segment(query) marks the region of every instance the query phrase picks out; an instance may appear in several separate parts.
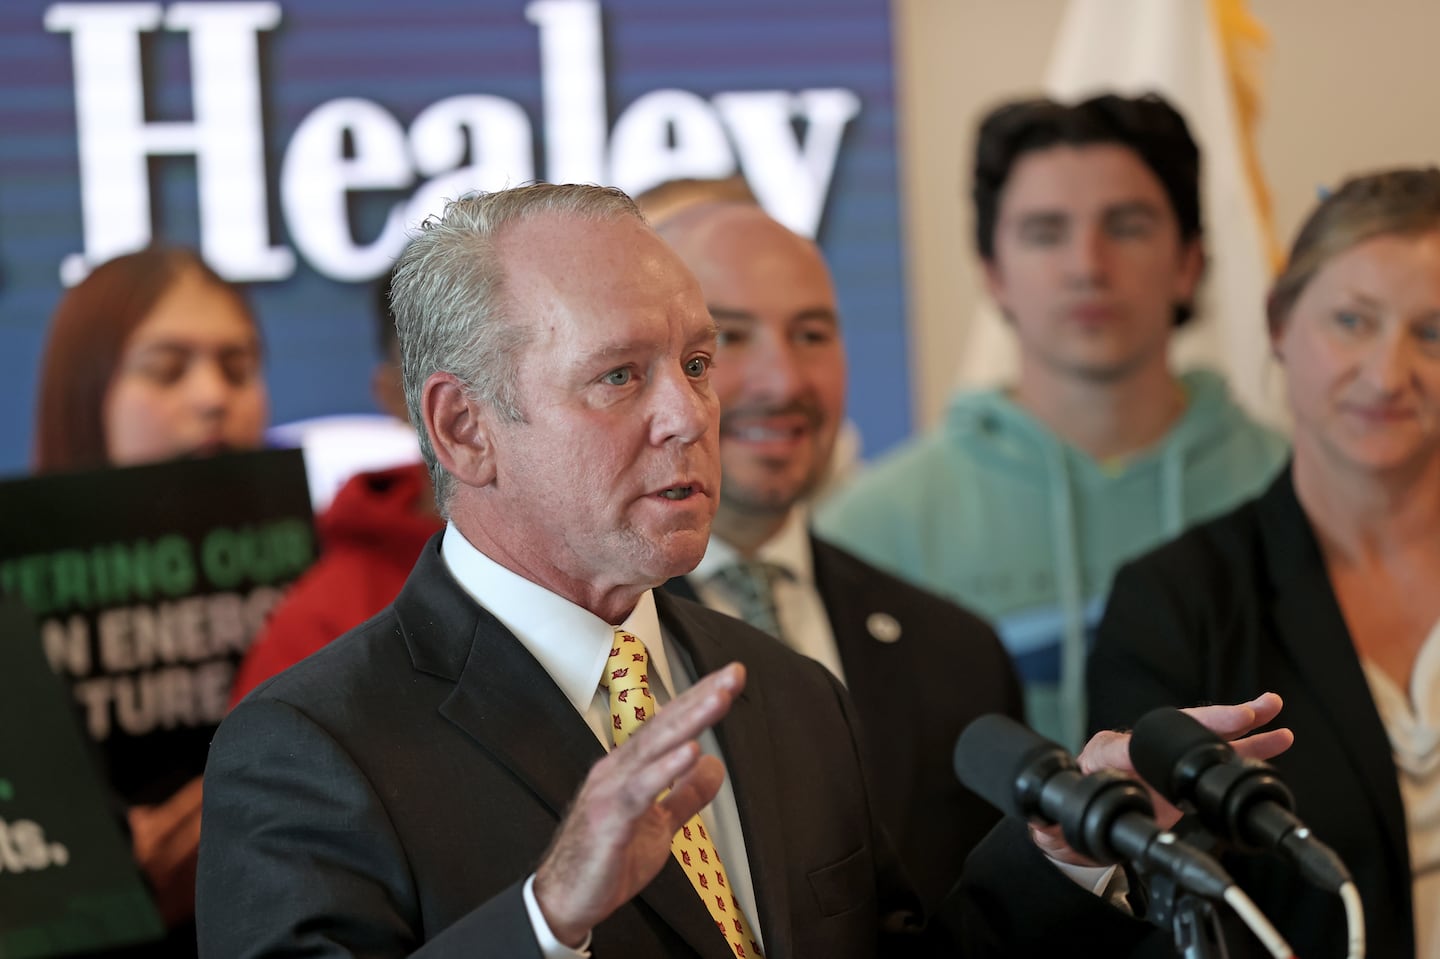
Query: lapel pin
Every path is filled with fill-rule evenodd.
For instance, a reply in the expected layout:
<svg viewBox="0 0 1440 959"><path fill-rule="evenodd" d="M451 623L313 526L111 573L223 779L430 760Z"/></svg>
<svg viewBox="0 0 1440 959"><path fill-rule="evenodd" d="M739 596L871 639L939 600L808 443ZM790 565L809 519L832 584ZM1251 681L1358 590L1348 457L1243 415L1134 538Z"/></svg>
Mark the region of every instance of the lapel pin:
<svg viewBox="0 0 1440 959"><path fill-rule="evenodd" d="M901 626L894 616L884 612L876 612L869 615L866 620L866 627L871 636L876 640L883 643L892 644L900 639L902 632Z"/></svg>

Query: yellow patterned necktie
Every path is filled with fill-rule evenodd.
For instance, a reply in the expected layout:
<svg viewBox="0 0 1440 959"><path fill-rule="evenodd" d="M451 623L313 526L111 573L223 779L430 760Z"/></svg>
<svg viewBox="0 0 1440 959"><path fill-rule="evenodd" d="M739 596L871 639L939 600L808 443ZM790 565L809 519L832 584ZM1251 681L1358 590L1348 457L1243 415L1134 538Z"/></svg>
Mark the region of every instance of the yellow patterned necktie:
<svg viewBox="0 0 1440 959"><path fill-rule="evenodd" d="M723 864L698 814L685 824L672 840L672 852L709 911L717 926L738 959L763 958L748 921L731 891ZM609 693L613 740L616 746L623 744L654 712L656 707L649 685L649 662L647 649L637 636L616 628L615 640L600 683Z"/></svg>

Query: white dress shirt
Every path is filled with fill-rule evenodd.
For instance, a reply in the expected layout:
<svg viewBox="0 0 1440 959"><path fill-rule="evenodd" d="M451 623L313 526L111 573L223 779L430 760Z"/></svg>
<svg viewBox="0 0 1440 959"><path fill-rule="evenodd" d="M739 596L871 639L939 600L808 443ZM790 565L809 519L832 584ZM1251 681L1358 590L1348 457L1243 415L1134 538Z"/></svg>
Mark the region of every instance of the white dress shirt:
<svg viewBox="0 0 1440 959"><path fill-rule="evenodd" d="M833 629L815 580L807 511L798 505L790 513L781 529L756 552L755 559L775 564L786 574L775 583L774 593L777 615L785 643L796 652L818 661L844 684L845 676ZM743 557L717 534L711 536L705 555L690 577L702 602L708 607L732 616L739 617L739 605L731 589L715 577L722 569L742 562Z"/></svg>
<svg viewBox="0 0 1440 959"><path fill-rule="evenodd" d="M1434 624L1414 663L1408 695L1384 670L1367 658L1361 659L1368 685L1390 742L1405 813L1412 877L1412 894L1416 956L1434 956L1440 947L1440 622Z"/></svg>
<svg viewBox="0 0 1440 959"><path fill-rule="evenodd" d="M442 543L442 559L462 589L513 633L540 664L592 730L607 752L611 747L609 698L598 685L613 644L615 625L635 635L646 645L652 667L650 687L659 708L694 684L686 656L661 629L652 593L647 590L623 623L610 625L590 612L503 567L475 548L452 524L447 526ZM727 776L714 800L700 814L724 864L732 889L759 940L760 930L746 848L732 786ZM577 952L556 941L533 896L533 874L523 887L527 910L545 959L565 959L588 956L588 939ZM713 731L708 730L698 738L703 752L724 759Z"/></svg>

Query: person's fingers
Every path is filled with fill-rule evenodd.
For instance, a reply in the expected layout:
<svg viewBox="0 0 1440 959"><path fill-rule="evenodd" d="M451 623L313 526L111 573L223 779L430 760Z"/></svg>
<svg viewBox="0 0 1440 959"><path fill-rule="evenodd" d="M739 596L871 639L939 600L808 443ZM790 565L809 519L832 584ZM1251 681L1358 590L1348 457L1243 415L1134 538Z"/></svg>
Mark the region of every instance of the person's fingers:
<svg viewBox="0 0 1440 959"><path fill-rule="evenodd" d="M1253 729L1266 725L1274 720L1280 714L1284 702L1278 694L1271 692L1265 692L1247 704L1254 712L1256 717Z"/></svg>
<svg viewBox="0 0 1440 959"><path fill-rule="evenodd" d="M1234 705L1217 705L1189 708L1181 710L1224 739L1235 739L1274 720L1284 704L1277 694L1266 692L1250 702Z"/></svg>
<svg viewBox="0 0 1440 959"><path fill-rule="evenodd" d="M200 789L187 786L184 791L185 795L176 797L179 802L167 801L164 807L164 817L167 831L183 834L198 833L203 809L202 796ZM199 780L195 780L195 785L198 786Z"/></svg>
<svg viewBox="0 0 1440 959"><path fill-rule="evenodd" d="M167 800L152 806L131 807L128 814L137 845L159 850L176 844L185 845L187 837L198 836L202 810L202 780L197 778L188 783Z"/></svg>
<svg viewBox="0 0 1440 959"><path fill-rule="evenodd" d="M626 825L650 813L663 794L677 783L686 781L698 764L705 758L694 740L689 740L660 756L654 757L647 763L627 768L617 767L613 780L617 801L611 814L617 818L610 827L623 835ZM599 789L604 790L611 784L608 778L599 783Z"/></svg>
<svg viewBox="0 0 1440 959"><path fill-rule="evenodd" d="M575 803L577 814L589 820L605 823L604 828L619 838L630 834L627 825L650 812L660 794L689 774L701 757L696 737L724 716L745 683L744 668L737 662L707 676L644 723L623 745L617 748L593 767Z"/></svg>
<svg viewBox="0 0 1440 959"><path fill-rule="evenodd" d="M202 784L198 778L188 783L172 797L155 806L134 807L127 812L132 829L134 855L150 882L162 916L169 925L193 915L195 874L201 823Z"/></svg>
<svg viewBox="0 0 1440 959"><path fill-rule="evenodd" d="M682 823L713 799L723 779L723 766L718 760L701 756L695 737L726 714L744 683L744 670L739 664L732 664L724 669L714 673L669 704L610 756L616 760L615 774L625 783L627 795L623 815L634 818L642 815L667 789L673 794L666 804L667 811L687 806L688 812L677 821Z"/></svg>
<svg viewBox="0 0 1440 959"><path fill-rule="evenodd" d="M1272 722L1280 713L1283 703L1278 695L1267 691L1248 703L1187 708L1183 711L1223 739L1229 740L1238 754L1251 758L1268 759L1282 753L1294 743L1293 732L1283 728L1246 736L1253 730ZM1108 768L1135 775L1129 752L1131 737L1128 732L1101 731L1088 742L1077 761L1082 772L1089 774ZM1155 811L1155 820L1164 828L1169 828L1180 816L1180 811L1147 785ZM1054 858L1065 858L1048 847L1037 836L1036 843Z"/></svg>
<svg viewBox="0 0 1440 959"><path fill-rule="evenodd" d="M1031 823L1030 834L1033 842L1047 857L1060 862L1075 865L1092 866L1096 864L1073 850L1064 838L1059 825L1041 826Z"/></svg>
<svg viewBox="0 0 1440 959"><path fill-rule="evenodd" d="M197 776L188 782L166 801L162 805L173 807L177 809L184 808L193 808L197 809L201 806L203 797L203 778Z"/></svg>
<svg viewBox="0 0 1440 959"><path fill-rule="evenodd" d="M680 745L696 738L726 715L735 699L744 688L746 677L743 665L733 663L706 676L684 693L674 699L643 724L625 744L612 752L619 764L636 767L646 765Z"/></svg>
<svg viewBox="0 0 1440 959"><path fill-rule="evenodd" d="M1107 768L1119 770L1128 773L1133 772L1129 751L1130 734L1116 731L1101 731L1091 738L1077 758L1077 762L1082 772L1088 774Z"/></svg>
<svg viewBox="0 0 1440 959"><path fill-rule="evenodd" d="M1282 728L1252 735L1232 742L1231 745L1239 755L1249 758L1264 760L1272 758L1286 751L1294 742L1294 734L1289 728Z"/></svg>
<svg viewBox="0 0 1440 959"><path fill-rule="evenodd" d="M585 933L650 881L667 860L673 834L717 794L725 772L719 759L702 755L696 737L724 717L746 683L744 666L734 663L705 677L650 718L629 739L593 767L536 873L534 892L547 923L560 941L571 945L582 940Z"/></svg>
<svg viewBox="0 0 1440 959"><path fill-rule="evenodd" d="M675 830L688 821L713 800L722 785L725 774L723 763L715 756L702 756L684 775L676 779L672 788L655 802L673 825Z"/></svg>

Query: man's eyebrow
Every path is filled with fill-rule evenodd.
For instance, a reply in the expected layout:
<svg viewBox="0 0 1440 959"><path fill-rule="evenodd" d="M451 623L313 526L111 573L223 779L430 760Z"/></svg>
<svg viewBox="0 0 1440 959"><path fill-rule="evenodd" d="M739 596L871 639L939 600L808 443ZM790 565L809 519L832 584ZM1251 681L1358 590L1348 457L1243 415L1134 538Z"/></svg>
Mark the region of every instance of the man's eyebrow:
<svg viewBox="0 0 1440 959"><path fill-rule="evenodd" d="M1150 201L1137 199L1121 202L1107 207L1104 212L1105 217L1122 217L1137 216L1152 219L1158 219L1162 212Z"/></svg>
<svg viewBox="0 0 1440 959"><path fill-rule="evenodd" d="M713 348L720 340L720 330L712 315L711 321L707 323L696 331L686 342L687 349L692 349L702 346Z"/></svg>
<svg viewBox="0 0 1440 959"><path fill-rule="evenodd" d="M726 320L756 320L756 315L751 311L738 308L707 304L711 316L715 321Z"/></svg>
<svg viewBox="0 0 1440 959"><path fill-rule="evenodd" d="M800 310L791 316L790 321L816 321L827 322L838 325L839 320L837 312L832 307L816 306ZM757 320L756 314L748 310L733 308L713 306L708 308L714 320L741 321L753 322Z"/></svg>
<svg viewBox="0 0 1440 959"><path fill-rule="evenodd" d="M798 321L803 322L816 321L823 322L838 326L839 318L837 311L830 307L818 306L801 310L792 316L792 322Z"/></svg>
<svg viewBox="0 0 1440 959"><path fill-rule="evenodd" d="M1063 225L1070 219L1069 214L1062 211L1046 210L1037 210L1023 213L1018 217L1018 224L1021 229L1040 227L1054 227Z"/></svg>
<svg viewBox="0 0 1440 959"><path fill-rule="evenodd" d="M580 354L578 360L583 363L631 354L639 350L649 348L651 344L639 340L616 342L597 346Z"/></svg>
<svg viewBox="0 0 1440 959"><path fill-rule="evenodd" d="M597 346L580 354L576 361L582 365L604 360L631 355L638 352L656 349L656 342L644 339L633 339L614 342ZM706 324L687 340L691 344L713 340L719 337L719 330L713 322Z"/></svg>

